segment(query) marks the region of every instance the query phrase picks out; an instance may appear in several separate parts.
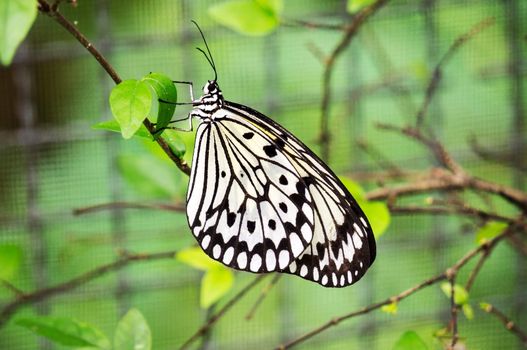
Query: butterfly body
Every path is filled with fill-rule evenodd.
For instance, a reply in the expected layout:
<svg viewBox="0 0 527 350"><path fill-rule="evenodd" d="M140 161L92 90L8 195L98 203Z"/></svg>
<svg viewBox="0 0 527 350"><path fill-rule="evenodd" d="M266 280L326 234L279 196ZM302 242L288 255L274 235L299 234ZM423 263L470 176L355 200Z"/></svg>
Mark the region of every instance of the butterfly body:
<svg viewBox="0 0 527 350"><path fill-rule="evenodd" d="M248 107L225 100L216 81L212 80L205 85L202 96L194 102L190 116L200 119L197 131L187 201L187 219L193 233L203 250L212 258L236 269L258 273L278 271L297 275L327 287L343 287L354 283L362 277L375 258L375 242L370 225L360 207L334 173L304 144L284 128L266 116Z"/></svg>

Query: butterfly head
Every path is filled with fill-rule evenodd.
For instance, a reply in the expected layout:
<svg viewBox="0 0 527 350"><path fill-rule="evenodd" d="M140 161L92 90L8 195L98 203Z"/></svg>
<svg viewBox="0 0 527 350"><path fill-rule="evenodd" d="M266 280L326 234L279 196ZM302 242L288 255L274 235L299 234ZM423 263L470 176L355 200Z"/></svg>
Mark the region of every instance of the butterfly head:
<svg viewBox="0 0 527 350"><path fill-rule="evenodd" d="M217 94L221 95L221 92L219 88L218 84L216 80L210 80L204 85L203 90L203 96L207 96L206 95L212 96Z"/></svg>

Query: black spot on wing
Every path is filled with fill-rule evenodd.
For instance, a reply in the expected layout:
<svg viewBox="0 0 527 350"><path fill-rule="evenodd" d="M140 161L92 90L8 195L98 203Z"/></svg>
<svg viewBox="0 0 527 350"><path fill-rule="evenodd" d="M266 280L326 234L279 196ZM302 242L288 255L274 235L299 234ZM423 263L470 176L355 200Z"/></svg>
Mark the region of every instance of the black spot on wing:
<svg viewBox="0 0 527 350"><path fill-rule="evenodd" d="M253 233L255 229L256 222L254 221L247 221L247 228L250 233Z"/></svg>
<svg viewBox="0 0 527 350"><path fill-rule="evenodd" d="M272 219L271 218L268 222L268 226L271 230L275 230L276 228L276 221Z"/></svg>
<svg viewBox="0 0 527 350"><path fill-rule="evenodd" d="M277 155L277 151L275 146L273 145L267 145L263 147L263 149L267 156L272 157L276 156Z"/></svg>
<svg viewBox="0 0 527 350"><path fill-rule="evenodd" d="M229 227L232 227L234 224L236 220L236 214L232 212L229 212L227 216L227 223Z"/></svg>
<svg viewBox="0 0 527 350"><path fill-rule="evenodd" d="M284 202L280 202L282 203L279 203L279 208L285 213L287 213L288 209L286 204Z"/></svg>
<svg viewBox="0 0 527 350"><path fill-rule="evenodd" d="M288 183L288 182L287 178L283 175L281 175L279 179L280 184L285 185L289 184Z"/></svg>
<svg viewBox="0 0 527 350"><path fill-rule="evenodd" d="M247 132L243 134L243 137L246 139L251 139L254 135L254 133L252 132Z"/></svg>

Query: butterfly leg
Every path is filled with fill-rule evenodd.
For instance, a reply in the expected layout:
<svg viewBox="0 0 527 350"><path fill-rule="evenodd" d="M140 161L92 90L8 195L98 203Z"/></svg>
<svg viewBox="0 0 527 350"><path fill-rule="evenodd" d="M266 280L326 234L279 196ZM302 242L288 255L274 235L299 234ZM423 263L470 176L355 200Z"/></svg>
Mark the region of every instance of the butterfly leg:
<svg viewBox="0 0 527 350"><path fill-rule="evenodd" d="M194 102L195 100L193 94L193 84L192 82L184 81L171 81L175 84L185 84L189 85L189 89L191 100L192 101Z"/></svg>

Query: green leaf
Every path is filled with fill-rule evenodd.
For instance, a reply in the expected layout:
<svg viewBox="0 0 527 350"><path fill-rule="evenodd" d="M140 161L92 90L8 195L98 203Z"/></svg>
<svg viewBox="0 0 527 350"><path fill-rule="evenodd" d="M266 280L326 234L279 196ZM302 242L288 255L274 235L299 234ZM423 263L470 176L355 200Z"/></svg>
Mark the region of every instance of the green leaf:
<svg viewBox="0 0 527 350"><path fill-rule="evenodd" d="M133 80L126 80L115 86L111 92L109 100L112 113L120 125L121 131L123 138L127 139L132 137L140 127L150 111L152 103L152 95L148 84L145 82L131 79Z"/></svg>
<svg viewBox="0 0 527 350"><path fill-rule="evenodd" d="M381 307L381 311L386 313L389 314L394 315L397 313L398 309L398 303L396 302L392 302L392 303L385 305Z"/></svg>
<svg viewBox="0 0 527 350"><path fill-rule="evenodd" d="M483 244L488 241L494 238L503 232L508 226L506 223L493 221L490 221L480 228L476 234L476 242L479 244Z"/></svg>
<svg viewBox="0 0 527 350"><path fill-rule="evenodd" d="M33 0L0 0L0 62L6 66L10 64L19 45L25 38L35 20L37 13L37 2Z"/></svg>
<svg viewBox="0 0 527 350"><path fill-rule="evenodd" d="M180 135L180 134L181 133L176 130L165 130L163 134L163 138L169 146L172 151L178 158L181 158L185 155L186 151L186 146Z"/></svg>
<svg viewBox="0 0 527 350"><path fill-rule="evenodd" d="M275 29L279 23L279 11L283 8L282 1L260 0L231 0L213 6L209 8L209 15L217 22L242 34L251 35L266 35Z"/></svg>
<svg viewBox="0 0 527 350"><path fill-rule="evenodd" d="M116 120L109 120L107 121L99 122L99 123L92 125L92 129L103 130L104 130L121 133L121 128L119 124ZM141 137L142 138L146 138L153 141L153 137L143 124L141 124L141 125L137 131L135 132L133 136Z"/></svg>
<svg viewBox="0 0 527 350"><path fill-rule="evenodd" d="M391 215L387 206L384 202L374 201L366 201L358 200L358 204L362 209L368 220L377 239L384 234L390 223L391 219Z"/></svg>
<svg viewBox="0 0 527 350"><path fill-rule="evenodd" d="M232 271L231 271L222 265L207 271L201 282L200 305L202 308L207 309L215 303L229 291L233 287L234 277Z"/></svg>
<svg viewBox="0 0 527 350"><path fill-rule="evenodd" d="M210 271L208 270L224 267L221 263L217 262L206 255L200 247L192 247L179 251L176 255L177 260L186 264L199 270L206 271Z"/></svg>
<svg viewBox="0 0 527 350"><path fill-rule="evenodd" d="M352 14L354 14L371 5L377 1L375 0L348 0L347 3L347 11Z"/></svg>
<svg viewBox="0 0 527 350"><path fill-rule="evenodd" d="M468 303L462 305L462 310L465 316L468 320L472 320L474 317L474 312L472 306Z"/></svg>
<svg viewBox="0 0 527 350"><path fill-rule="evenodd" d="M482 310L486 312L490 312L492 309L492 305L488 303L484 302L481 302L479 305Z"/></svg>
<svg viewBox="0 0 527 350"><path fill-rule="evenodd" d="M127 313L119 322L116 329L114 337L114 350L151 350L152 342L151 332L147 322L141 313L141 312L136 309L130 309Z"/></svg>
<svg viewBox="0 0 527 350"><path fill-rule="evenodd" d="M283 12L283 6L284 8L283 0L256 0L256 1L262 8L266 9L273 14L273 15L278 16Z"/></svg>
<svg viewBox="0 0 527 350"><path fill-rule="evenodd" d="M352 195L356 200L363 200L364 196L364 191L362 187L356 182L350 178L348 177L339 177L344 186L345 186Z"/></svg>
<svg viewBox="0 0 527 350"><path fill-rule="evenodd" d="M85 323L69 318L55 318L47 316L32 316L34 317L20 319L16 321L17 325L21 326L58 344L71 347L90 347L98 349L111 349L111 345L108 339L101 331L94 327Z"/></svg>
<svg viewBox="0 0 527 350"><path fill-rule="evenodd" d="M148 197L157 198L174 198L178 193L178 189L176 185L176 177L174 167L164 162L150 156L123 155L118 157L117 162L120 173L129 185L140 194Z"/></svg>
<svg viewBox="0 0 527 350"><path fill-rule="evenodd" d="M416 332L412 331L406 331L398 340L394 345L392 349L395 350L427 350L428 348L426 344L422 339Z"/></svg>
<svg viewBox="0 0 527 350"><path fill-rule="evenodd" d="M0 280L11 281L15 277L19 269L22 259L22 250L20 246L14 245L7 244L3 245L0 245Z"/></svg>
<svg viewBox="0 0 527 350"><path fill-rule="evenodd" d="M464 304L468 303L469 298L469 294L463 286L456 284L454 286L454 302L459 305L464 305ZM450 283L449 282L445 282L440 285L441 289L448 298L451 298L452 292L452 288Z"/></svg>
<svg viewBox="0 0 527 350"><path fill-rule="evenodd" d="M142 79L155 91L158 99L177 103L177 90L174 84L170 78L160 73L151 73ZM168 125L171 120L177 105L160 102L158 104L158 111L156 121L156 129L158 130Z"/></svg>

